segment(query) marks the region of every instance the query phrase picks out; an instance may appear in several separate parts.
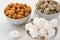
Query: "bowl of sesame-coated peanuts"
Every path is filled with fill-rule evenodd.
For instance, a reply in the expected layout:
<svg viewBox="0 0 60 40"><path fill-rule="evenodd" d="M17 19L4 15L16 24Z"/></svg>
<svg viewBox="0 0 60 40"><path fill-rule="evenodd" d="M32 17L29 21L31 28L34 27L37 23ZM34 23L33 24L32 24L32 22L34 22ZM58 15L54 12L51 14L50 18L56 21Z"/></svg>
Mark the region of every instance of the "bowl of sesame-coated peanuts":
<svg viewBox="0 0 60 40"><path fill-rule="evenodd" d="M45 18L49 20L53 19L58 17L60 13L60 3L54 0L42 0L44 1L39 0L36 5L36 11L35 9L36 14L37 14L41 17Z"/></svg>

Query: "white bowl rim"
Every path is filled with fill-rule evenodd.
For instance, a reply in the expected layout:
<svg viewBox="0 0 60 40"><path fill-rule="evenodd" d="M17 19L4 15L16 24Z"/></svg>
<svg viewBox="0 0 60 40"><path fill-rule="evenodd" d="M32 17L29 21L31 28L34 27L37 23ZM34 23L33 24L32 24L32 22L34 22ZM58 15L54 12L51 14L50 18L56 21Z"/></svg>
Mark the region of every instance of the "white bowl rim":
<svg viewBox="0 0 60 40"><path fill-rule="evenodd" d="M41 11L40 13L37 9L35 10L38 14L38 12L43 15L50 16L56 15L60 13L60 12L52 14L43 14Z"/></svg>

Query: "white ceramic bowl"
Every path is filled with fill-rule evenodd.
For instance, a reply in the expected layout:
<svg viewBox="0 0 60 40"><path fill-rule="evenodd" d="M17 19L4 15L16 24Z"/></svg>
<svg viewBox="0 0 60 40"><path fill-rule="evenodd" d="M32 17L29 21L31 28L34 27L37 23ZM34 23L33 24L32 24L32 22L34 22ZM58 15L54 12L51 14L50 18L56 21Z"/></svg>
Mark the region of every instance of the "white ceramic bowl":
<svg viewBox="0 0 60 40"><path fill-rule="evenodd" d="M21 19L15 19L9 18L9 17L5 15L5 16L9 23L10 21L11 24L18 25L22 24L26 22L27 22L30 16L30 15Z"/></svg>
<svg viewBox="0 0 60 40"><path fill-rule="evenodd" d="M35 9L36 14L40 17L45 18L48 20L54 19L58 17L60 13L59 11L59 13L47 15L40 12L36 10Z"/></svg>

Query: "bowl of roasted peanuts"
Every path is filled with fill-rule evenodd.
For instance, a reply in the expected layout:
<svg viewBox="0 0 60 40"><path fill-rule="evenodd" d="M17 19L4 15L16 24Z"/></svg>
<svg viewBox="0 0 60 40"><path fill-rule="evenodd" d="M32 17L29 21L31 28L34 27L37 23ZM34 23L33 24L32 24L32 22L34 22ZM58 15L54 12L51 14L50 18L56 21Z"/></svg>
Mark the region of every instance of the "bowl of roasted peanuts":
<svg viewBox="0 0 60 40"><path fill-rule="evenodd" d="M44 1L39 0L36 5L36 11L35 9L36 14L37 14L41 17L45 18L49 20L53 19L58 17L60 13L60 6L59 2L58 2L54 0L42 0Z"/></svg>
<svg viewBox="0 0 60 40"><path fill-rule="evenodd" d="M5 9L4 8L4 13L8 21L13 24L18 25L25 23L27 20L28 22L29 17L31 13L31 7L26 4L18 3L10 3L10 5L9 3Z"/></svg>

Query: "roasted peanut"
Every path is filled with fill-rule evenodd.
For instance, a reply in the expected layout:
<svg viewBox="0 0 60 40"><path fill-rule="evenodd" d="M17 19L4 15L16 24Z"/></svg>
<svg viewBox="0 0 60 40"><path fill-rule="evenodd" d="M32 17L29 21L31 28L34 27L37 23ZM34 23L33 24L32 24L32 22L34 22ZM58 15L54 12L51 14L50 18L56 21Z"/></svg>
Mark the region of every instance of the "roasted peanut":
<svg viewBox="0 0 60 40"><path fill-rule="evenodd" d="M17 18L16 12L13 16L12 14L12 18L15 19Z"/></svg>
<svg viewBox="0 0 60 40"><path fill-rule="evenodd" d="M27 12L25 12L25 16L28 16L30 14Z"/></svg>
<svg viewBox="0 0 60 40"><path fill-rule="evenodd" d="M20 14L17 14L17 18L19 19L24 17Z"/></svg>

